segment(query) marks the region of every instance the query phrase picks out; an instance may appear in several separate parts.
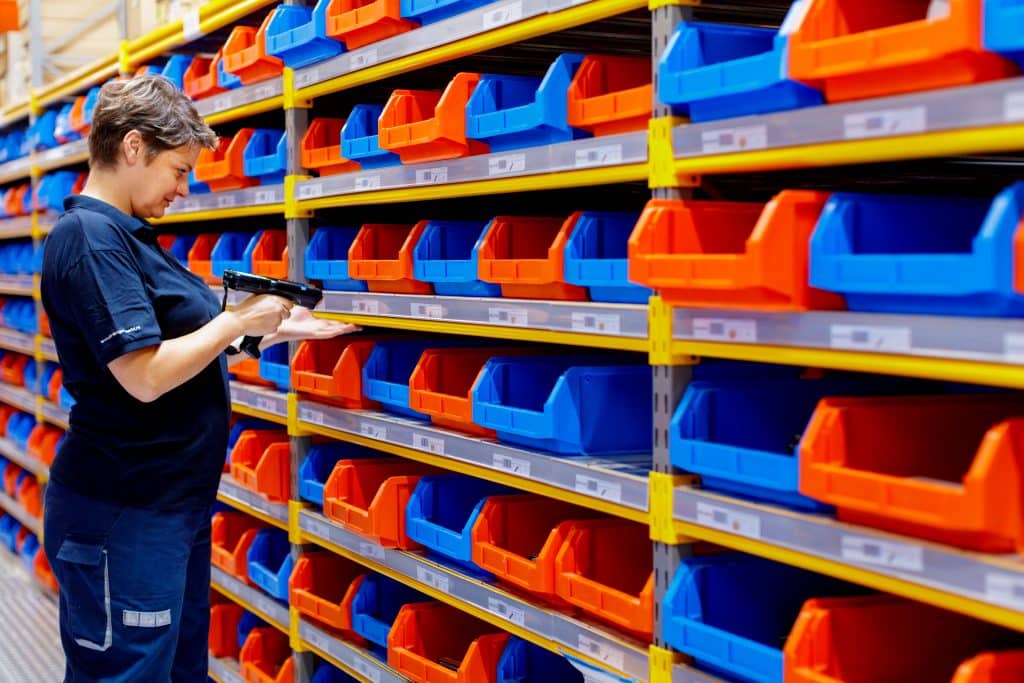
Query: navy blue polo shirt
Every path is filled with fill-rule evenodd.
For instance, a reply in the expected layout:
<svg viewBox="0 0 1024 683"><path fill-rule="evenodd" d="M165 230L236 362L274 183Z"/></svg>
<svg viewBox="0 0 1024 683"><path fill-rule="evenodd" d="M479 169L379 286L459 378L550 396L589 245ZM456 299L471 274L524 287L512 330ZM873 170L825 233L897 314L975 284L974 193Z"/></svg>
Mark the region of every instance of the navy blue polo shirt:
<svg viewBox="0 0 1024 683"><path fill-rule="evenodd" d="M226 360L223 354L193 378L149 404L136 400L120 385L106 365L122 355L191 333L219 315L219 300L204 281L187 270L158 243L155 228L99 200L79 195L65 199L65 210L45 243L41 279L42 301L49 319L67 390L77 400L70 413L70 428L51 468L51 478L85 496L124 505L164 509L186 509L210 505L214 499L226 451L231 409Z"/></svg>

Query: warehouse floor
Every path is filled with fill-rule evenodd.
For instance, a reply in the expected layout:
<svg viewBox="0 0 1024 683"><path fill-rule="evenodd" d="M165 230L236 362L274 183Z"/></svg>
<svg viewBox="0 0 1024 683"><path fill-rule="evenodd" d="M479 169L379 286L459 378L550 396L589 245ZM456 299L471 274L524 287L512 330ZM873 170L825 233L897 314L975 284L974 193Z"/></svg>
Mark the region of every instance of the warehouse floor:
<svg viewBox="0 0 1024 683"><path fill-rule="evenodd" d="M64 666L57 625L57 598L36 583L18 558L7 552L0 551L0 612L4 617L0 622L0 683L47 683L63 680Z"/></svg>

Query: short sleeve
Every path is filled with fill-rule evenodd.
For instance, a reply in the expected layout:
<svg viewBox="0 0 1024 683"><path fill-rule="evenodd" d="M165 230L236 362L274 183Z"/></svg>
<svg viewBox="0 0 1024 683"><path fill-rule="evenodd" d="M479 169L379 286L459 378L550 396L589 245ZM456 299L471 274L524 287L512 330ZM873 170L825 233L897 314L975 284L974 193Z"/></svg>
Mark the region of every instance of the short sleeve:
<svg viewBox="0 0 1024 683"><path fill-rule="evenodd" d="M153 306L137 266L130 254L119 250L97 250L88 252L81 257L63 278L64 286L59 296L96 358L104 365L130 352L161 343L161 332Z"/></svg>

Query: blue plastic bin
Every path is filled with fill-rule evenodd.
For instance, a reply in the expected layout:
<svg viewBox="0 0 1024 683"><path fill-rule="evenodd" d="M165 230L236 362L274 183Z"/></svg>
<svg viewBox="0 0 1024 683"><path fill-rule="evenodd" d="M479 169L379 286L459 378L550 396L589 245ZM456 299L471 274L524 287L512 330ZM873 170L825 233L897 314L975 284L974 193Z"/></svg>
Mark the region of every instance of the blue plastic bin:
<svg viewBox="0 0 1024 683"><path fill-rule="evenodd" d="M47 149L53 148L59 145L55 137L55 130L58 112L54 109L49 109L39 116L29 127L29 135L31 148L35 151L43 151Z"/></svg>
<svg viewBox="0 0 1024 683"><path fill-rule="evenodd" d="M343 459L355 459L381 456L380 452L359 445L343 443L315 444L309 450L305 459L299 468L299 494L301 499L314 503L322 507L323 503L324 487L337 462Z"/></svg>
<svg viewBox="0 0 1024 683"><path fill-rule="evenodd" d="M81 135L71 127L71 112L73 107L73 103L66 103L59 111L56 118L54 128L54 137L58 144L66 144L81 139Z"/></svg>
<svg viewBox="0 0 1024 683"><path fill-rule="evenodd" d="M501 285L480 281L478 274L478 255L481 240L489 223L485 221L429 221L414 249L413 263L415 280L433 283L436 294L450 296L501 297Z"/></svg>
<svg viewBox="0 0 1024 683"><path fill-rule="evenodd" d="M324 289L340 291L367 291L368 285L366 281L349 278L348 259L349 249L360 229L359 227L346 227L324 226L316 229L307 247L305 255L305 274L307 279L321 281Z"/></svg>
<svg viewBox="0 0 1024 683"><path fill-rule="evenodd" d="M545 357L500 357L490 359L484 367L473 389L473 419L478 425L495 430L499 440L534 449L540 449L564 455L579 454L587 455L649 452L651 447L652 413L650 401L638 397L649 397L651 389L651 374L649 366L585 356L549 356Z"/></svg>
<svg viewBox="0 0 1024 683"><path fill-rule="evenodd" d="M850 310L859 311L1008 317L1024 315L1024 297L1013 291L1013 239L1024 212L1024 182L1018 182L1000 193L994 200L937 196L905 196L834 193L825 207L810 240L810 285L845 295Z"/></svg>
<svg viewBox="0 0 1024 683"><path fill-rule="evenodd" d="M258 531L247 555L248 577L258 586L274 598L284 601L288 601L288 580L292 572L293 562L291 555L291 548L287 531L275 528L269 528Z"/></svg>
<svg viewBox="0 0 1024 683"><path fill-rule="evenodd" d="M259 362L259 375L263 379L274 383L280 391L288 391L290 384L289 349L288 343L280 343L267 348L261 355Z"/></svg>
<svg viewBox="0 0 1024 683"><path fill-rule="evenodd" d="M666 47L658 67L659 99L672 107L677 114L687 115L695 122L788 110L823 104L823 95L813 88L788 78L787 37L772 29L691 22L682 22L677 28Z"/></svg>
<svg viewBox="0 0 1024 683"><path fill-rule="evenodd" d="M66 387L62 386L59 395L59 404L62 409L69 411L75 405L76 401L69 392Z"/></svg>
<svg viewBox="0 0 1024 683"><path fill-rule="evenodd" d="M24 373L24 388L33 393L39 395L39 384L38 363L34 360L30 360L28 364L26 365Z"/></svg>
<svg viewBox="0 0 1024 683"><path fill-rule="evenodd" d="M101 86L94 86L87 91L85 100L83 106L83 114L82 118L85 125L91 126L93 120L93 116L101 90Z"/></svg>
<svg viewBox="0 0 1024 683"><path fill-rule="evenodd" d="M797 379L799 378L758 378L692 381L688 385L671 421L669 442L672 465L700 475L704 487L745 497L815 511L828 510L829 506L799 494L799 440L820 399L830 396L849 396L890 393L902 387L912 392L913 384L861 378Z"/></svg>
<svg viewBox="0 0 1024 683"><path fill-rule="evenodd" d="M183 267L188 268L188 255L197 238L197 235L177 235L168 252L173 256L181 263Z"/></svg>
<svg viewBox="0 0 1024 683"><path fill-rule="evenodd" d="M454 340L385 340L376 343L363 369L363 392L366 397L379 402L386 411L410 417L428 420L428 416L413 410L409 406L409 379L424 349L454 345Z"/></svg>
<svg viewBox="0 0 1024 683"><path fill-rule="evenodd" d="M356 679L331 664L323 661L317 669L311 679L311 683L358 683Z"/></svg>
<svg viewBox="0 0 1024 683"><path fill-rule="evenodd" d="M205 194L210 192L209 186L204 182L196 180L195 176L195 172L194 170L190 172L188 186L189 194Z"/></svg>
<svg viewBox="0 0 1024 683"><path fill-rule="evenodd" d="M57 212L62 212L64 208L64 199L72 194L73 188L78 178L78 173L74 171L57 171L43 176L38 186L37 199L40 209Z"/></svg>
<svg viewBox="0 0 1024 683"><path fill-rule="evenodd" d="M13 553L16 552L16 537L22 525L12 516L8 514L4 514L0 521L0 545ZM4 467L0 467L1 472Z"/></svg>
<svg viewBox="0 0 1024 683"><path fill-rule="evenodd" d="M447 474L421 477L406 506L406 532L410 539L419 543L430 551L479 572L472 560L471 532L486 499L492 495L509 495L512 491L496 483L460 474Z"/></svg>
<svg viewBox="0 0 1024 683"><path fill-rule="evenodd" d="M269 626L266 622L252 612L245 611L240 618L237 626L238 644L240 649L243 646L250 632L256 628L261 628Z"/></svg>
<svg viewBox="0 0 1024 683"><path fill-rule="evenodd" d="M161 75L171 81L180 90L184 90L184 75L194 59L194 55L176 54L171 56L161 71Z"/></svg>
<svg viewBox="0 0 1024 683"><path fill-rule="evenodd" d="M386 648L391 627L401 607L411 603L430 602L430 598L410 587L382 575L374 574L366 574L363 578L352 601L352 626L354 631L368 641L382 648Z"/></svg>
<svg viewBox="0 0 1024 683"><path fill-rule="evenodd" d="M564 255L564 280L571 284L587 287L592 301L618 303L647 303L654 291L643 286L629 282L628 241L640 214L612 212L580 212L567 242Z"/></svg>
<svg viewBox="0 0 1024 683"><path fill-rule="evenodd" d="M266 49L268 54L280 58L288 68L297 69L328 59L345 51L345 44L327 36L327 11L331 0L319 0L313 8L290 5L281 5L277 7L269 24L266 34Z"/></svg>
<svg viewBox="0 0 1024 683"><path fill-rule="evenodd" d="M0 134L0 163L6 163L9 159L8 138L8 134Z"/></svg>
<svg viewBox="0 0 1024 683"><path fill-rule="evenodd" d="M30 188L23 196L21 206L23 214L29 215L33 212L34 208L33 204L34 194Z"/></svg>
<svg viewBox="0 0 1024 683"><path fill-rule="evenodd" d="M433 23L487 4L494 0L400 0L400 17L424 24Z"/></svg>
<svg viewBox="0 0 1024 683"><path fill-rule="evenodd" d="M572 665L565 657L512 635L508 640L497 666L497 683L583 683L584 679L583 674Z"/></svg>
<svg viewBox="0 0 1024 683"><path fill-rule="evenodd" d="M236 89L242 87L242 82L240 77L225 70L224 61L226 60L222 59L217 62L217 84L224 89Z"/></svg>
<svg viewBox="0 0 1024 683"><path fill-rule="evenodd" d="M1024 2L1020 0L985 0L983 13L984 39L984 46L989 50L1001 53L1017 62L1024 69Z"/></svg>
<svg viewBox="0 0 1024 683"><path fill-rule="evenodd" d="M342 158L358 162L363 170L397 165L402 162L397 154L382 149L379 145L378 125L383 109L383 105L356 104L346 120L341 132Z"/></svg>
<svg viewBox="0 0 1024 683"><path fill-rule="evenodd" d="M23 564L31 571L36 554L40 548L38 537L34 534L30 533L25 539L20 553Z"/></svg>
<svg viewBox="0 0 1024 683"><path fill-rule="evenodd" d="M5 139L5 148L7 156L6 161L12 161L21 158L26 155L24 152L25 142L27 138L27 131L24 129L15 129L10 131Z"/></svg>
<svg viewBox="0 0 1024 683"><path fill-rule="evenodd" d="M51 361L45 361L43 368L43 372L39 386L38 393L46 397L48 396L48 388L55 372L60 368L59 364Z"/></svg>
<svg viewBox="0 0 1024 683"><path fill-rule="evenodd" d="M14 443L22 450L26 450L29 437L31 433L36 426L36 419L30 414L21 412L17 412L12 415L7 424L7 438Z"/></svg>
<svg viewBox="0 0 1024 683"><path fill-rule="evenodd" d="M804 602L809 598L848 595L864 591L830 577L741 553L723 554L683 559L665 596L663 608L663 637L669 645L693 657L702 669L752 683L783 683L783 646Z"/></svg>
<svg viewBox="0 0 1024 683"><path fill-rule="evenodd" d="M486 74L481 77L466 105L466 137L488 142L491 152L543 145L589 137L589 133L571 127L567 120L567 94L569 86L585 55L568 53L559 56L552 64L543 78Z"/></svg>
<svg viewBox="0 0 1024 683"><path fill-rule="evenodd" d="M212 273L218 277L223 277L224 270L231 269L249 274L252 270L252 254L263 231L253 232L224 232L218 240L211 254L211 263Z"/></svg>
<svg viewBox="0 0 1024 683"><path fill-rule="evenodd" d="M250 139L243 152L243 165L245 176L257 178L262 186L282 183L287 170L287 139L284 130L268 129L256 129Z"/></svg>

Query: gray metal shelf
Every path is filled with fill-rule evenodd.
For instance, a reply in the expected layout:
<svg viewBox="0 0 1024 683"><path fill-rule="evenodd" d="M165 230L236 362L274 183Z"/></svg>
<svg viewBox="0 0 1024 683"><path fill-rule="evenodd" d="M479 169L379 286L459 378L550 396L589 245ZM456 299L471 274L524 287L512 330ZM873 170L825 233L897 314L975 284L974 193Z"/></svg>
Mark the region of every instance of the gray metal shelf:
<svg viewBox="0 0 1024 683"><path fill-rule="evenodd" d="M458 607L467 605L493 615L495 623L517 626L546 641L553 641L573 656L584 656L602 663L607 667L607 673L634 681L647 681L649 674L647 645L599 626L581 621L506 591L501 587L479 581L451 568L433 562L422 555L386 548L340 526L319 513L306 510L300 514L299 524L305 538L313 542L322 541L345 550L357 559L365 558L401 576L409 585L442 594L444 600Z"/></svg>
<svg viewBox="0 0 1024 683"><path fill-rule="evenodd" d="M281 77L276 77L268 80L231 90L196 101L195 106L199 114L204 117L209 117L283 95L283 83Z"/></svg>
<svg viewBox="0 0 1024 683"><path fill-rule="evenodd" d="M287 421L288 413L288 394L273 389L248 385L238 381L230 381L230 391L232 404L236 406L243 406L256 411L267 413L282 420Z"/></svg>
<svg viewBox="0 0 1024 683"><path fill-rule="evenodd" d="M4 383L0 383L0 401L34 415L37 407L37 398L35 394L24 388L11 385Z"/></svg>
<svg viewBox="0 0 1024 683"><path fill-rule="evenodd" d="M34 292L33 283L33 279L31 275L0 275L0 294L8 295L32 297Z"/></svg>
<svg viewBox="0 0 1024 683"><path fill-rule="evenodd" d="M216 567L211 567L211 583L238 603L283 632L289 633L290 616L288 607L278 602L258 589L251 587Z"/></svg>
<svg viewBox="0 0 1024 683"><path fill-rule="evenodd" d="M0 328L0 348L28 355L34 355L35 351L35 335L26 334L9 328Z"/></svg>
<svg viewBox="0 0 1024 683"><path fill-rule="evenodd" d="M46 360L50 360L55 362L59 362L59 359L53 339L48 337L41 337L40 344L40 351L42 355Z"/></svg>
<svg viewBox="0 0 1024 683"><path fill-rule="evenodd" d="M408 679L362 648L338 638L316 626L303 618L299 623L298 631L301 640L334 664L350 671L373 683L410 683Z"/></svg>
<svg viewBox="0 0 1024 683"><path fill-rule="evenodd" d="M300 424L317 426L419 451L452 460L453 464L461 462L572 492L606 503L611 503L644 513L648 510L648 484L647 475L650 470L650 454L609 458L587 457L561 457L514 448L492 440L473 437L457 432L434 427L429 423L411 420L380 412L348 410L300 400L298 408Z"/></svg>
<svg viewBox="0 0 1024 683"><path fill-rule="evenodd" d="M29 156L27 156L0 164L0 183L3 183L24 178L28 180L34 160Z"/></svg>
<svg viewBox="0 0 1024 683"><path fill-rule="evenodd" d="M4 437L0 437L0 455L39 477L44 479L48 478L49 473L49 469L46 465L30 455L16 445L9 439Z"/></svg>
<svg viewBox="0 0 1024 683"><path fill-rule="evenodd" d="M284 184L259 186L193 195L177 199L167 209L165 215L170 216L176 216L202 212L236 209L246 207L268 206L283 203L285 198Z"/></svg>
<svg viewBox="0 0 1024 683"><path fill-rule="evenodd" d="M245 680L241 673L239 663L235 660L228 658L219 659L210 655L209 660L209 675L218 683L245 683Z"/></svg>
<svg viewBox="0 0 1024 683"><path fill-rule="evenodd" d="M19 502L4 492L0 491L0 507L20 522L21 524L38 537L42 532L42 520L30 515Z"/></svg>
<svg viewBox="0 0 1024 683"><path fill-rule="evenodd" d="M224 502L244 512L255 512L276 522L277 527L288 530L288 504L270 502L258 494L242 487L234 481L230 474L224 473L221 479L218 491L218 498Z"/></svg>
<svg viewBox="0 0 1024 683"><path fill-rule="evenodd" d="M17 217L7 218L0 220L0 239L9 238L32 237L32 216L19 216Z"/></svg>
<svg viewBox="0 0 1024 683"><path fill-rule="evenodd" d="M633 132L510 151L491 153L444 161L409 164L335 175L303 181L296 184L296 198L300 201L359 194L374 191L429 186L445 186L476 181L487 181L501 178L520 177L596 168L604 168L647 163L647 136L645 132Z"/></svg>
<svg viewBox="0 0 1024 683"><path fill-rule="evenodd" d="M69 412L59 405L47 400L42 400L39 405L39 409L43 417L51 424L66 430L69 428Z"/></svg>
<svg viewBox="0 0 1024 683"><path fill-rule="evenodd" d="M66 164L81 162L88 158L88 137L37 153L35 157L35 165L44 171L56 168Z"/></svg>

